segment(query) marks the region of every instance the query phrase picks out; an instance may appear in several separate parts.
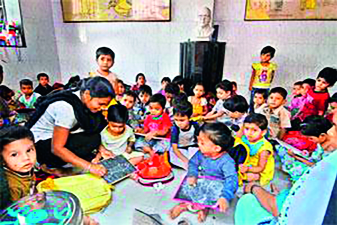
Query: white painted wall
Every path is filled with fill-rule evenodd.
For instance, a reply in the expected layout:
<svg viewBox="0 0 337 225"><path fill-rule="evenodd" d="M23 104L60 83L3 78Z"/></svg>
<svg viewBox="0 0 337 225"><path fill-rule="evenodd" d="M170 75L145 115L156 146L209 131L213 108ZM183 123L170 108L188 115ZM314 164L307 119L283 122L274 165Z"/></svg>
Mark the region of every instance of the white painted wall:
<svg viewBox="0 0 337 225"><path fill-rule="evenodd" d="M61 79L60 66L56 45L53 22L51 3L50 1L42 0L21 0L21 7L24 30L26 40L27 48L0 48L0 54L1 64L4 68L5 77L3 84L7 85L15 90L19 90L19 81L24 78L29 78L33 80L35 85L37 84L36 79L36 75L41 72L45 72L51 76L51 82L57 81Z"/></svg>
<svg viewBox="0 0 337 225"><path fill-rule="evenodd" d="M55 24L55 30L61 69L63 75L64 81L68 80L69 74L78 73L83 76L97 69L95 58L95 52L98 47L105 46L110 47L116 53L115 64L111 70L115 72L127 83L133 84L137 73L142 72L145 74L149 83L155 90L159 89L161 78L165 76L173 77L179 74L179 43L191 37L193 28L195 24L195 14L193 9L196 7L194 1L189 1L185 0L181 1L172 0L172 22L121 22L99 23L62 23L62 16L61 5L59 0L52 0L53 4L53 13Z"/></svg>
<svg viewBox="0 0 337 225"><path fill-rule="evenodd" d="M262 48L267 45L275 46L276 50L275 58L273 59L279 66L273 85L277 85L286 86L289 90L293 83L298 80L302 80L309 77L315 79L319 71L326 66L330 66L337 67L337 44L336 40L337 36L337 21L272 21L250 22L244 22L245 0L221 0L216 2L215 18L220 27L220 39L227 41L227 48L224 69L224 77L237 81L240 85L239 92L245 93L247 89L250 77L251 69L251 63L254 61L259 61L259 55ZM336 86L333 90L337 90Z"/></svg>
<svg viewBox="0 0 337 225"><path fill-rule="evenodd" d="M139 72L144 72L149 82L155 89L159 88L160 79L165 76L173 77L179 73L179 43L192 37L193 29L196 23L197 0L172 0L172 21L167 23L148 23L142 22L112 23L62 23L61 7L59 0L52 0L55 30L61 69L64 81L68 79L70 73L78 73L84 75L91 71L96 69L95 56L95 49L101 46L107 46L113 49L117 55L113 69L124 80L128 83L134 83L134 77ZM251 70L251 62L259 60L260 50L267 45L273 45L277 50L274 60L279 66L274 84L285 86L290 89L293 82L309 77L315 78L318 72L325 66L336 66L337 58L336 52L337 48L337 21L296 21L244 22L245 0L215 0L215 23L220 25L219 40L227 42L224 70L224 78L238 81L240 93L246 94Z"/></svg>
<svg viewBox="0 0 337 225"><path fill-rule="evenodd" d="M150 84L155 91L159 88L161 78L165 76L173 77L179 73L179 43L192 37L193 29L196 24L197 0L172 0L172 21L163 23L155 22L121 22L99 23L63 23L60 0L23 0L22 5L23 16L28 48L21 50L23 57L23 62L17 62L15 57L11 57L11 62L5 65L6 72L10 72L13 79L6 78L5 82L16 83L18 78L26 74L30 76L40 71L45 71L56 75L57 79L61 73L63 82L67 81L71 75L78 74L85 76L96 69L95 50L101 46L107 46L113 49L116 54L115 64L112 70L128 83L134 83L134 77L139 72L144 72ZM225 57L224 78L238 81L240 93L246 94L251 70L251 63L259 60L260 50L267 45L273 45L277 50L274 60L279 66L274 84L290 88L293 82L309 77L315 78L318 72L325 66L337 66L337 41L337 21L274 21L248 22L244 21L245 0L215 0L215 23L220 25L219 41L227 41L227 49Z"/></svg>

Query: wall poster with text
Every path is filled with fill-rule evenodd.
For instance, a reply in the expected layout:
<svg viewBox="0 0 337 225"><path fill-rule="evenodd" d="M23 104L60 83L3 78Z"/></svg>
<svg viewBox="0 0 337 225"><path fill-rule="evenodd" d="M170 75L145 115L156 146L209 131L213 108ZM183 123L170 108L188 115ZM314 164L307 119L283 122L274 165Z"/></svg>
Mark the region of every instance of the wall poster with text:
<svg viewBox="0 0 337 225"><path fill-rule="evenodd" d="M268 20L337 20L337 0L246 0L245 21Z"/></svg>

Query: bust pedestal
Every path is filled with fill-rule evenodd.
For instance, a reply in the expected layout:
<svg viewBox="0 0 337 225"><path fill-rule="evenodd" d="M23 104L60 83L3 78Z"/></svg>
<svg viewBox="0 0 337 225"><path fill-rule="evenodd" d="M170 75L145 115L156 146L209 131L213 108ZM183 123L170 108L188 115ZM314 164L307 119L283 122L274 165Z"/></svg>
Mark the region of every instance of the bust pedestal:
<svg viewBox="0 0 337 225"><path fill-rule="evenodd" d="M204 85L206 91L215 91L215 86L222 80L224 60L226 42L195 41L192 42L186 42L180 43L180 73L186 80L186 86L185 90L190 91L190 88L187 86L191 86L197 82L202 82Z"/></svg>

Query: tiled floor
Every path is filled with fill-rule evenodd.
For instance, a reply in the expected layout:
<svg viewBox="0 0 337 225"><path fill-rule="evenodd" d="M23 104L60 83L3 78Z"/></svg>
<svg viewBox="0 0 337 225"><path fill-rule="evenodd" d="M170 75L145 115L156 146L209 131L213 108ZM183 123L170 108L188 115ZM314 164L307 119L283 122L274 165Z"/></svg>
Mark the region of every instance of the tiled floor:
<svg viewBox="0 0 337 225"><path fill-rule="evenodd" d="M123 180L115 186L115 190L113 192L113 202L104 211L91 216L94 218L102 225L133 225L133 215L136 208L141 210L149 214L159 214L165 225L177 225L182 218L185 218L190 221L193 225L198 224L197 215L187 212L182 213L179 217L172 221L168 216L168 211L178 202L172 200L172 196L180 182L180 179L184 176L185 172L179 169L174 169L175 178L172 182L165 184L163 190L156 190L152 187L146 187L141 185L130 179ZM229 210L225 214L221 213L214 213L209 215L206 221L201 224L208 225L213 225L220 224L224 225L229 224L234 224L234 211L237 199L234 199L231 203ZM287 185L286 177L278 171L275 176L276 185L282 188Z"/></svg>

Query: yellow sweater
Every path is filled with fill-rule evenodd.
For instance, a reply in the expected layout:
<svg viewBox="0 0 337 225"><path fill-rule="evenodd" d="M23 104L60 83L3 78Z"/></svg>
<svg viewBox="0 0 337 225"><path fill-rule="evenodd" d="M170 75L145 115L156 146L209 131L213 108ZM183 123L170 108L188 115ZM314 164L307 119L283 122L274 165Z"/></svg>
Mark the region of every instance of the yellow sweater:
<svg viewBox="0 0 337 225"><path fill-rule="evenodd" d="M247 164L255 167L258 166L260 158L260 155L262 151L269 151L270 153L269 157L268 158L267 163L264 170L260 173L260 183L262 186L266 185L273 179L275 167L274 154L273 147L270 142L265 139L263 139L263 144L259 149L255 155L251 155Z"/></svg>

